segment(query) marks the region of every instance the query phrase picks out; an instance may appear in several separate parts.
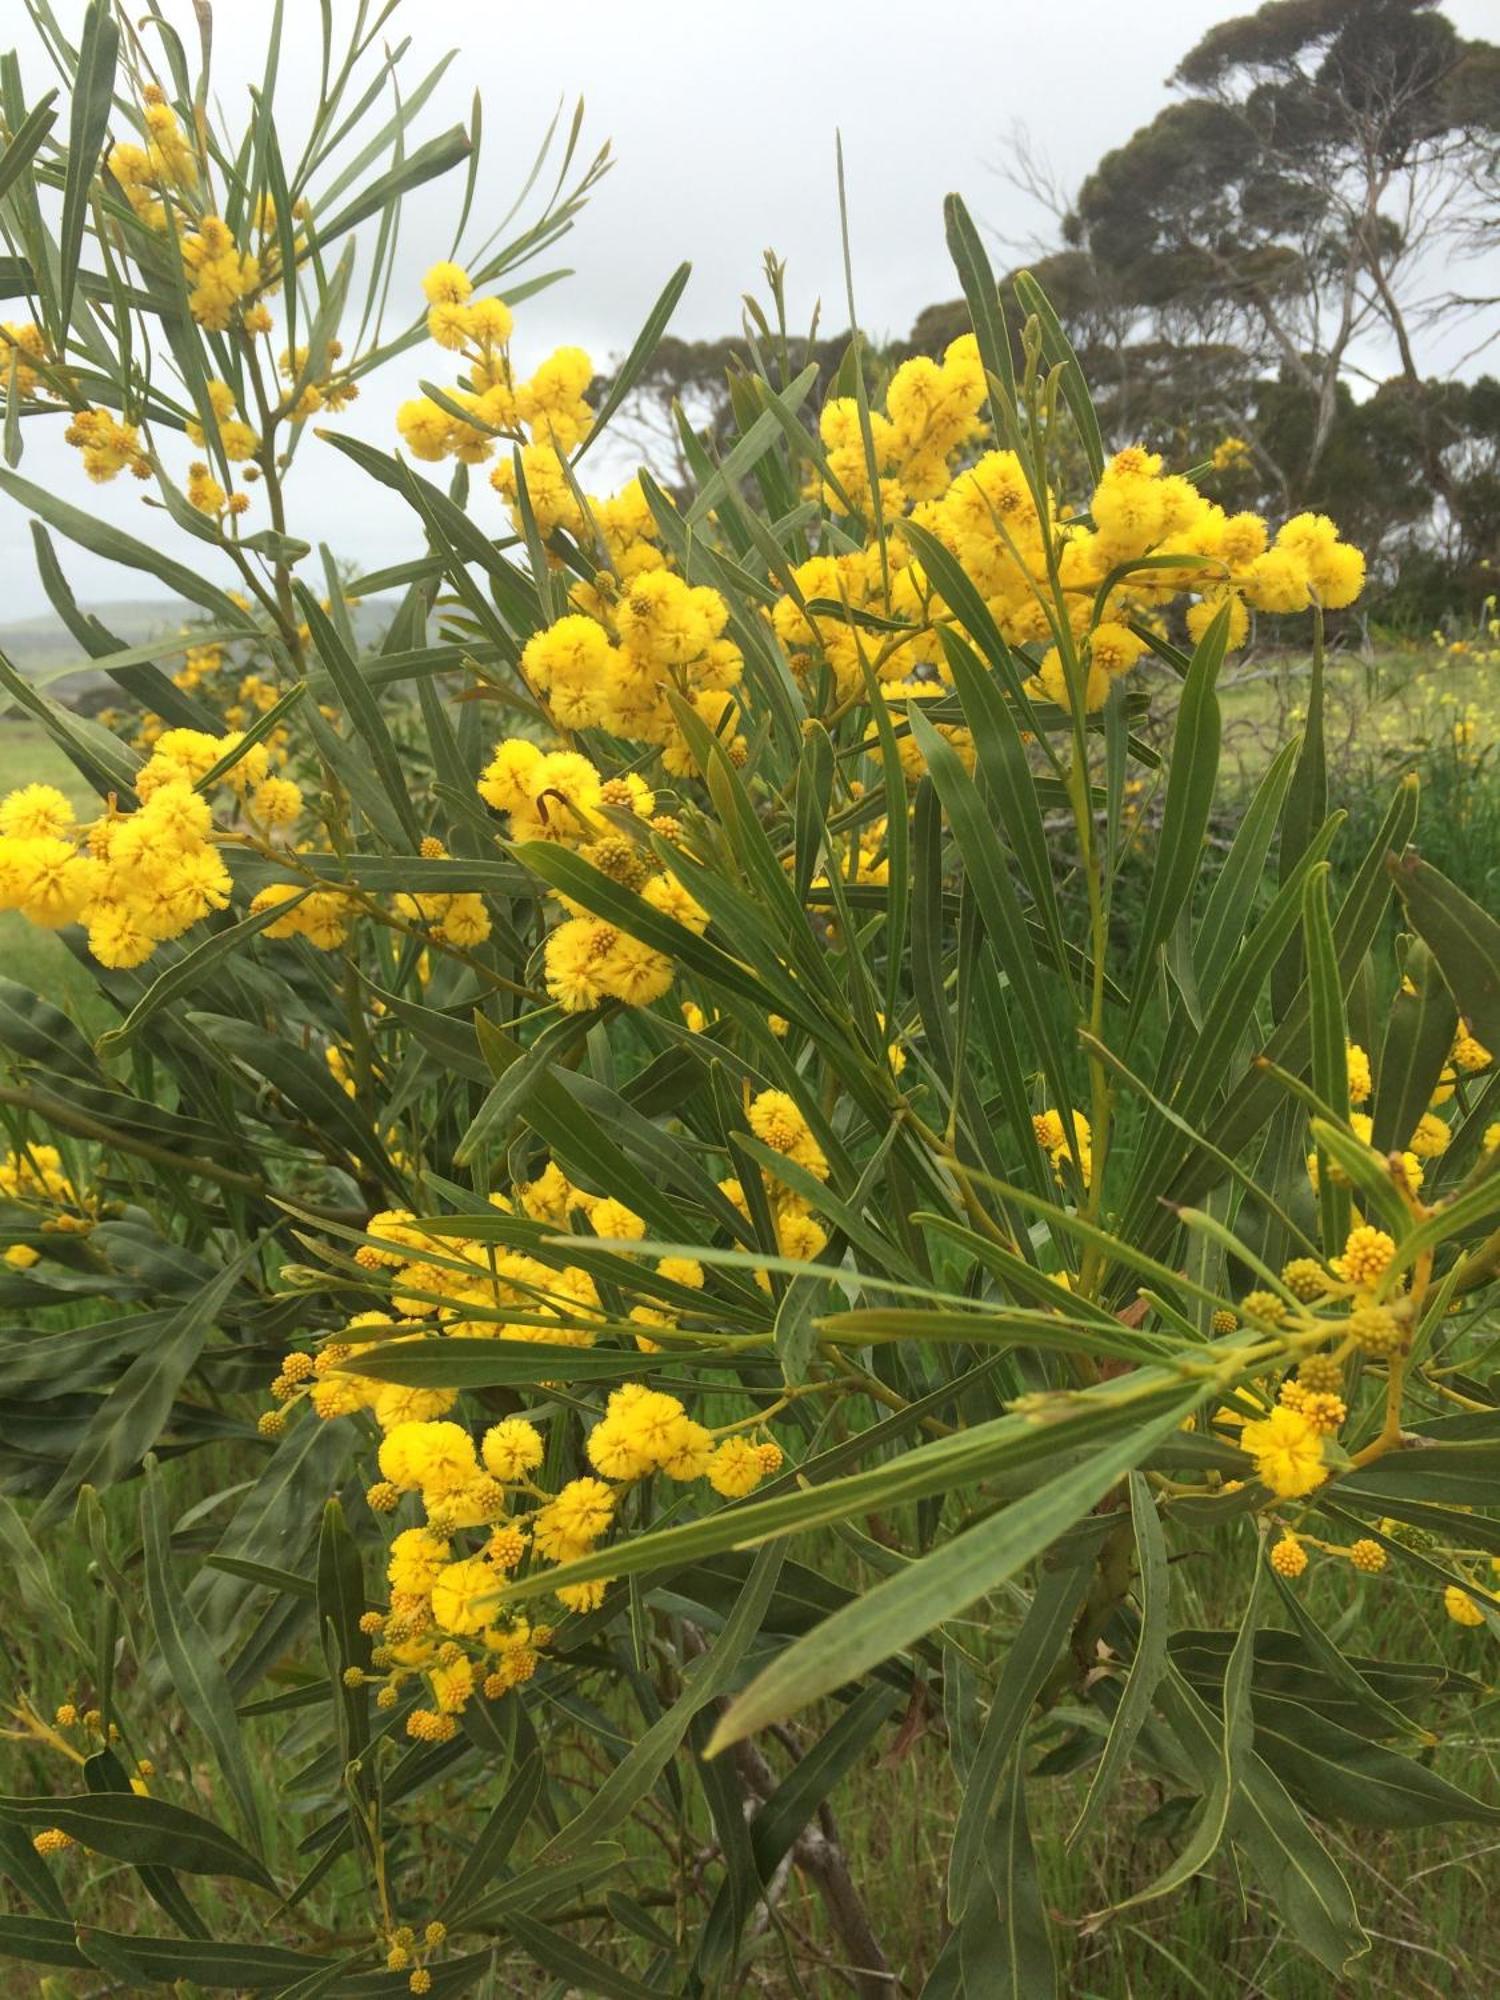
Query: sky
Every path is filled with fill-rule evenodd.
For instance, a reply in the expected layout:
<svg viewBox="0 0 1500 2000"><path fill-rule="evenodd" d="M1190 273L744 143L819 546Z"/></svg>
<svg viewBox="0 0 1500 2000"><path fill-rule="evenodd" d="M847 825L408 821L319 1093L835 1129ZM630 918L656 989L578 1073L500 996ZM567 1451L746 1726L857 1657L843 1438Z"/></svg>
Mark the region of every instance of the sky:
<svg viewBox="0 0 1500 2000"><path fill-rule="evenodd" d="M584 153L609 140L616 163L571 234L544 263L576 274L518 309L515 353L523 369L563 342L585 346L600 367L624 353L675 265L688 258L694 271L672 327L687 338L735 331L743 292L758 291L764 250L785 259L794 325L821 299L825 330L845 325L834 137L842 134L858 316L872 336L904 333L923 306L959 292L943 241L941 199L957 188L985 229L1014 243L1042 220L994 169L1010 133L1022 125L1065 188L1168 101L1171 68L1234 0L1072 0L1065 10L1026 0L955 0L931 18L904 0L861 0L857 9L775 0L735 9L714 0L575 0L565 9L507 0L403 0L385 34L413 41L401 69L406 92L451 48L459 51L421 117L423 137L466 119L475 88L484 94L484 145L475 210L478 237L512 205L555 105L584 98ZM293 531L371 569L419 548L407 510L325 447L298 456L290 499ZM22 474L197 562L205 552L144 506L132 481L92 488L52 422L29 424ZM237 133L260 75L272 0L238 0L214 7L214 96ZM407 204L398 270L416 310L422 269L448 248L462 172L423 190ZM421 375L442 381L449 357L423 346L370 383L341 426L380 446L394 444L393 409ZM289 0L277 118L300 131L317 93L318 13L311 0ZM0 501L0 623L46 610L21 511ZM160 587L73 548L63 553L82 600L155 595ZM1449 0L1448 11L1463 33L1495 32L1495 0ZM191 49L197 46L191 0L162 0ZM23 69L34 92L53 79L22 38ZM63 28L76 34L84 0L53 0ZM499 501L477 487L475 509L499 516ZM351 20L354 0L332 0L337 21ZM619 478L631 469L618 458L599 462ZM25 32L17 6L7 23Z"/></svg>

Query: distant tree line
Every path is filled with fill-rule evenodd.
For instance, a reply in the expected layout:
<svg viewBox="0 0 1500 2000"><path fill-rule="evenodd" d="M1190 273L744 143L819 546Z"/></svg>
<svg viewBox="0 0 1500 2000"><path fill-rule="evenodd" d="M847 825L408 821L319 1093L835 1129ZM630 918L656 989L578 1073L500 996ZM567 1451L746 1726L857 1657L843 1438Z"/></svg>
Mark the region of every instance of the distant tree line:
<svg viewBox="0 0 1500 2000"><path fill-rule="evenodd" d="M1173 72L1174 99L1067 195L1053 188L1023 141L1011 143L1007 172L1050 210L1049 234L1023 262L1043 282L1076 346L1114 442L1142 439L1185 465L1213 463L1204 483L1226 506L1326 510L1373 555L1381 618L1415 630L1474 612L1500 581L1500 380L1484 369L1487 350L1500 362L1500 254L1500 46L1463 38L1435 0L1274 0L1210 30ZM819 398L850 363L848 335L791 337L779 321L781 268L769 259L773 312L749 303L741 334L712 341L665 341L629 405L635 436L668 478L688 482L694 439L713 451L735 428L735 391L754 351L789 375L816 362ZM969 323L961 300L926 307L906 340L866 351L872 382L910 353L937 353Z"/></svg>

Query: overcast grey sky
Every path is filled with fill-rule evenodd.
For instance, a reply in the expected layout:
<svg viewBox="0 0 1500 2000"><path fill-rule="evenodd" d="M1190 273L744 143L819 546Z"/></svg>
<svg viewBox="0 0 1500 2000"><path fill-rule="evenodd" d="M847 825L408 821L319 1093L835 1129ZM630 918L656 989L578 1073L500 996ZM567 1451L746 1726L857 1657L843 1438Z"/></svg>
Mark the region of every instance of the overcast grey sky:
<svg viewBox="0 0 1500 2000"><path fill-rule="evenodd" d="M802 321L821 296L828 328L845 324L833 145L843 135L860 321L875 334L904 332L924 304L957 294L942 235L941 197L956 187L984 225L1016 237L1037 220L992 170L1007 133L1022 122L1067 187L1162 106L1173 65L1212 22L1247 7L1232 0L1073 0L1065 9L1027 0L959 0L930 15L905 0L861 0L857 10L783 0L734 9L714 0L575 0L567 7L474 4L476 0L404 0L387 32L415 43L402 71L407 89L450 47L460 51L422 120L427 134L466 118L474 88L484 92L485 153L476 208L477 238L509 207L556 101L586 99L585 151L610 138L617 164L554 257L576 274L518 310L517 355L523 368L564 340L586 346L599 364L622 353L678 260L695 267L673 329L689 337L732 331L768 246L788 261L791 302ZM413 552L418 540L404 507L325 450L309 450L295 472L292 528L371 568ZM29 425L23 473L176 550L182 541L128 479L93 489L51 423ZM215 6L215 95L237 132L249 82L259 78L270 0ZM394 441L390 414L420 373L441 381L447 357L427 347L393 366L340 421L348 431L384 446ZM310 0L290 0L283 62L277 115L300 127L317 85L317 11ZM415 307L421 269L447 246L460 175L408 203L401 248ZM45 609L20 510L0 502L0 622ZM71 549L64 553L81 597L152 595L151 583ZM1466 34L1496 31L1497 0L1450 0L1447 11ZM14 4L4 10L35 90L50 81ZM165 10L195 46L189 0L165 0ZM53 0L62 23L76 30L84 0ZM332 0L338 19L350 18L349 0ZM478 509L500 506L484 491Z"/></svg>

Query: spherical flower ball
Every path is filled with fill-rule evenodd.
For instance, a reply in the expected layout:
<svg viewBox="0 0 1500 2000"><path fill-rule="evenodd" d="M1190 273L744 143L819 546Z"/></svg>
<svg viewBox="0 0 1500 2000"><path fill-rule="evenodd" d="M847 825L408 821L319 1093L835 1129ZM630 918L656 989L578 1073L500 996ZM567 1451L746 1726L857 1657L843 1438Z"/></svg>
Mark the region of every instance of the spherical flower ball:
<svg viewBox="0 0 1500 2000"><path fill-rule="evenodd" d="M1493 1058L1490 1051L1465 1026L1460 1028L1452 1049L1451 1059L1454 1066L1466 1075L1476 1073L1488 1068Z"/></svg>
<svg viewBox="0 0 1500 2000"><path fill-rule="evenodd" d="M1349 1232L1339 1266L1340 1273L1346 1282L1362 1286L1372 1286L1378 1282L1395 1258L1396 1246L1394 1239L1386 1232L1370 1225L1362 1224Z"/></svg>
<svg viewBox="0 0 1500 2000"><path fill-rule="evenodd" d="M630 1481L644 1477L656 1463L620 1412L602 1419L588 1434L586 1449L590 1462L605 1478L617 1481Z"/></svg>
<svg viewBox="0 0 1500 2000"><path fill-rule="evenodd" d="M695 1259L673 1256L666 1256L657 1261L656 1273L665 1280L695 1290L702 1290L705 1284L705 1275L703 1265Z"/></svg>
<svg viewBox="0 0 1500 2000"><path fill-rule="evenodd" d="M1387 1564L1387 1553L1380 1543L1370 1538L1359 1538L1349 1548L1349 1558L1355 1569L1365 1574L1376 1574L1384 1570Z"/></svg>
<svg viewBox="0 0 1500 2000"><path fill-rule="evenodd" d="M424 1423L412 1446L416 1479L426 1500L439 1499L472 1483L479 1470L473 1441L468 1431L458 1424L450 1422Z"/></svg>
<svg viewBox="0 0 1500 2000"><path fill-rule="evenodd" d="M537 1553L550 1560L562 1562L587 1552L611 1525L616 1501L612 1489L599 1479L585 1476L569 1481L551 1501L537 1512L532 1533Z"/></svg>
<svg viewBox="0 0 1500 2000"><path fill-rule="evenodd" d="M1430 1111L1423 1114L1410 1138L1410 1150L1420 1159L1429 1159L1439 1157L1450 1144L1452 1135L1451 1128L1441 1117Z"/></svg>
<svg viewBox="0 0 1500 2000"><path fill-rule="evenodd" d="M1264 1419L1245 1424L1240 1435L1242 1447L1255 1461L1256 1476L1275 1494L1283 1498L1297 1498L1317 1488L1326 1477L1321 1438L1316 1428L1298 1411L1279 1405Z"/></svg>
<svg viewBox="0 0 1500 2000"><path fill-rule="evenodd" d="M1375 1358L1389 1357L1400 1350L1404 1337L1400 1322L1389 1308L1374 1303L1358 1307L1350 1314L1346 1324L1346 1331L1360 1352Z"/></svg>
<svg viewBox="0 0 1500 2000"><path fill-rule="evenodd" d="M609 1586L609 1579L595 1578L580 1584L560 1586L554 1594L564 1608L575 1613L586 1613L598 1609Z"/></svg>
<svg viewBox="0 0 1500 2000"><path fill-rule="evenodd" d="M482 1440L481 1453L485 1467L497 1479L507 1483L518 1481L541 1465L544 1455L544 1444L540 1432L529 1422L520 1418L507 1418L490 1428Z"/></svg>
<svg viewBox="0 0 1500 2000"><path fill-rule="evenodd" d="M389 1551L387 1575L393 1592L403 1596L425 1597L448 1562L450 1550L449 1543L426 1528L411 1528L395 1536Z"/></svg>
<svg viewBox="0 0 1500 2000"><path fill-rule="evenodd" d="M451 351L458 351L463 348L470 334L470 309L462 303L441 301L430 306L427 321L429 336L440 346Z"/></svg>
<svg viewBox="0 0 1500 2000"><path fill-rule="evenodd" d="M714 1491L727 1498L738 1498L748 1494L760 1483L765 1474L759 1451L749 1439L731 1437L723 1441L714 1452L708 1466L707 1477Z"/></svg>
<svg viewBox="0 0 1500 2000"><path fill-rule="evenodd" d="M528 1542L527 1531L516 1522L500 1522L493 1530L485 1546L485 1554L492 1565L501 1571L510 1572L522 1561Z"/></svg>
<svg viewBox="0 0 1500 2000"><path fill-rule="evenodd" d="M673 1425L658 1462L661 1471L673 1481L684 1483L703 1477L707 1473L714 1451L712 1434L701 1424L683 1414Z"/></svg>
<svg viewBox="0 0 1500 2000"><path fill-rule="evenodd" d="M1226 591L1219 595L1206 597L1188 608L1186 615L1187 631L1195 646L1200 643L1227 603L1229 609L1225 650L1236 651L1243 645L1248 635L1249 616L1243 600L1236 592Z"/></svg>
<svg viewBox="0 0 1500 2000"><path fill-rule="evenodd" d="M1238 1315L1231 1310L1220 1308L1211 1315L1210 1328L1212 1334L1221 1337L1233 1334L1239 1327Z"/></svg>
<svg viewBox="0 0 1500 2000"><path fill-rule="evenodd" d="M429 305L448 304L461 304L469 298L473 289L472 282L465 270L453 261L438 261L427 270L422 282L422 288Z"/></svg>
<svg viewBox="0 0 1500 2000"><path fill-rule="evenodd" d="M303 796L299 786L292 780L280 777L266 777L255 789L251 797L250 808L255 817L264 825L271 827L285 826L297 819L303 808Z"/></svg>
<svg viewBox="0 0 1500 2000"><path fill-rule="evenodd" d="M1072 700L1067 672L1058 649L1054 646L1043 656L1037 675L1041 693L1056 706L1066 712L1071 712ZM1111 679L1105 668L1091 659L1087 667L1084 682L1084 705L1086 712L1094 713L1103 707L1110 691Z"/></svg>
<svg viewBox="0 0 1500 2000"><path fill-rule="evenodd" d="M1306 609L1310 601L1310 580L1306 564L1292 551L1279 547L1265 552L1248 565L1244 573L1243 585L1248 601L1258 609L1273 614L1293 614Z"/></svg>
<svg viewBox="0 0 1500 2000"><path fill-rule="evenodd" d="M1448 1617L1457 1624L1467 1627L1480 1627L1485 1621L1483 1610L1467 1590L1455 1583L1445 1587L1443 1601Z"/></svg>
<svg viewBox="0 0 1500 2000"><path fill-rule="evenodd" d="M1255 1290L1246 1294L1241 1303L1241 1315L1247 1322L1260 1326L1275 1328L1285 1324L1289 1316L1286 1303L1274 1293L1266 1290Z"/></svg>
<svg viewBox="0 0 1500 2000"><path fill-rule="evenodd" d="M1343 1382L1343 1366L1332 1354L1316 1353L1304 1356L1298 1364L1297 1381L1306 1393L1314 1395L1338 1395Z"/></svg>
<svg viewBox="0 0 1500 2000"><path fill-rule="evenodd" d="M1314 1258L1299 1258L1288 1261L1281 1273L1282 1282L1300 1301L1309 1302L1323 1295L1328 1290L1328 1278L1321 1265Z"/></svg>
<svg viewBox="0 0 1500 2000"><path fill-rule="evenodd" d="M821 1181L828 1178L829 1168L825 1155L813 1135L807 1120L793 1098L783 1090L770 1090L759 1093L752 1101L749 1112L750 1129L765 1145L780 1153Z"/></svg>
<svg viewBox="0 0 1500 2000"><path fill-rule="evenodd" d="M429 1683L441 1714L460 1714L472 1696L475 1680L474 1662L460 1653L457 1658L443 1661L429 1671Z"/></svg>
<svg viewBox="0 0 1500 2000"><path fill-rule="evenodd" d="M499 1586L497 1576L489 1564L479 1557L469 1557L446 1566L437 1573L430 1587L434 1621L445 1631L460 1636L470 1635L481 1630L492 1618Z"/></svg>
<svg viewBox="0 0 1500 2000"><path fill-rule="evenodd" d="M1363 590L1366 572L1365 556L1357 547L1341 542L1337 542L1309 564L1309 576L1321 604L1328 609L1341 609L1353 603Z"/></svg>
<svg viewBox="0 0 1500 2000"><path fill-rule="evenodd" d="M1308 1564L1308 1556L1305 1548L1298 1538L1290 1533L1285 1533L1271 1548L1269 1554L1270 1564L1277 1574L1288 1580L1295 1579L1304 1573Z"/></svg>
<svg viewBox="0 0 1500 2000"><path fill-rule="evenodd" d="M74 823L74 810L68 799L55 787L40 783L32 783L10 793L0 803L0 834L19 839L62 836Z"/></svg>
<svg viewBox="0 0 1500 2000"><path fill-rule="evenodd" d="M1302 1393L1298 1407L1300 1412L1320 1435L1334 1435L1347 1419L1348 1409L1344 1399L1336 1393L1310 1390L1301 1383Z"/></svg>
<svg viewBox="0 0 1500 2000"><path fill-rule="evenodd" d="M505 302L496 296L472 301L468 307L470 330L474 338L488 346L503 346L510 339L513 329L513 315Z"/></svg>
<svg viewBox="0 0 1500 2000"><path fill-rule="evenodd" d="M605 1197L594 1204L589 1220L595 1235L610 1240L634 1241L643 1238L647 1232L644 1218L614 1197Z"/></svg>
<svg viewBox="0 0 1500 2000"><path fill-rule="evenodd" d="M378 1387L373 1406L375 1417L383 1431L390 1432L408 1423L425 1424L446 1414L457 1401L457 1392L450 1389L429 1388L397 1383L388 1383Z"/></svg>
<svg viewBox="0 0 1500 2000"><path fill-rule="evenodd" d="M1112 676L1122 674L1134 666L1145 649L1143 641L1127 627L1113 621L1102 621L1093 631L1089 639L1089 654L1092 665Z"/></svg>

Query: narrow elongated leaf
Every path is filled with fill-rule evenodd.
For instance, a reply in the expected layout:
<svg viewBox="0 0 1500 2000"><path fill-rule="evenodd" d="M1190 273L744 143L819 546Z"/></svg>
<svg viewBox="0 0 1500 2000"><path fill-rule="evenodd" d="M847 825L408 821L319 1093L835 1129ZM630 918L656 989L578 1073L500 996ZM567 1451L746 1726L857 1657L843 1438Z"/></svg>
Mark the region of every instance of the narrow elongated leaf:
<svg viewBox="0 0 1500 2000"><path fill-rule="evenodd" d="M159 1799L129 1792L104 1791L59 1797L27 1798L0 1797L0 1818L31 1827L57 1827L94 1852L137 1865L165 1866L188 1873L232 1877L274 1892L275 1885L261 1862L225 1831L203 1816Z"/></svg>
<svg viewBox="0 0 1500 2000"><path fill-rule="evenodd" d="M166 1496L155 1458L148 1457L141 1514L146 1598L155 1635L174 1686L190 1718L204 1734L225 1777L255 1844L260 1845L259 1811L246 1750L231 1691L209 1639L186 1602L172 1570Z"/></svg>
<svg viewBox="0 0 1500 2000"><path fill-rule="evenodd" d="M74 542L111 562L153 576L175 593L203 606L223 625L264 638L252 617L205 577L154 546L131 537L101 515L85 512L14 472L0 470L0 492Z"/></svg>
<svg viewBox="0 0 1500 2000"><path fill-rule="evenodd" d="M654 1784L683 1740L694 1717L725 1692L735 1677L744 1654L758 1634L777 1581L784 1551L775 1545L760 1550L734 1608L709 1652L698 1659L684 1678L683 1691L672 1707L655 1722L615 1767L578 1814L549 1841L538 1858L542 1865L559 1862L611 1831Z"/></svg>
<svg viewBox="0 0 1500 2000"><path fill-rule="evenodd" d="M1414 939L1406 956L1404 981L1392 1002L1375 1075L1371 1142L1381 1153L1405 1147L1429 1105L1450 1051L1458 1023L1457 1009L1432 952L1420 939Z"/></svg>
<svg viewBox="0 0 1500 2000"><path fill-rule="evenodd" d="M987 1834L982 1869L957 1932L964 1994L994 1996L994 2000L1052 2000L1057 1992L1057 1971L1051 1926L1043 1896L1027 1816L1025 1774L1020 1751L1011 1760L1007 1782Z"/></svg>
<svg viewBox="0 0 1500 2000"><path fill-rule="evenodd" d="M444 1908L459 1914L468 1910L501 1869L521 1832L529 1822L538 1798L544 1773L540 1754L534 1754L521 1768L502 1795L469 1852L446 1897Z"/></svg>
<svg viewBox="0 0 1500 2000"><path fill-rule="evenodd" d="M369 1699L363 1684L349 1686L345 1680L346 1673L364 1674L370 1666L370 1639L359 1626L366 1607L360 1555L336 1498L325 1505L318 1547L316 1599L319 1618L330 1646L330 1666L340 1713L340 1751L346 1767L362 1757L370 1741Z"/></svg>
<svg viewBox="0 0 1500 2000"><path fill-rule="evenodd" d="M86 1971L91 1963L78 1949L72 1921L52 1915L0 1914L0 1955L24 1961Z"/></svg>
<svg viewBox="0 0 1500 2000"><path fill-rule="evenodd" d="M973 326L982 364L988 376L992 376L1002 385L1008 402L1014 404L1016 389L1013 358L995 277L982 238L960 196L952 192L944 198L945 233L949 252L958 272ZM1001 430L1004 418L996 411L996 429Z"/></svg>
<svg viewBox="0 0 1500 2000"><path fill-rule="evenodd" d="M731 1705L712 1737L708 1754L714 1754L846 1682L964 1610L1010 1576L1084 1514L1122 1476L1143 1460L1179 1423L1198 1400L1196 1393L1178 1398L1167 1413L1143 1422L1027 1496L878 1585L779 1656Z"/></svg>
<svg viewBox="0 0 1500 2000"><path fill-rule="evenodd" d="M59 240L59 319L64 330L68 326L90 196L111 111L119 44L119 27L109 0L92 0L85 17L72 84L69 139Z"/></svg>
<svg viewBox="0 0 1500 2000"><path fill-rule="evenodd" d="M5 148L0 154L0 198L28 168L56 122L56 106L57 90L48 91L30 110L20 124L15 127Z"/></svg>
<svg viewBox="0 0 1500 2000"><path fill-rule="evenodd" d="M154 1016L189 992L220 964L256 935L283 917L310 893L305 887L294 895L210 934L170 965L152 983L118 1028L107 1031L99 1038L98 1049L102 1056L111 1056L129 1045Z"/></svg>
<svg viewBox="0 0 1500 2000"><path fill-rule="evenodd" d="M46 1562L36 1544L21 1513L10 1498L0 1494L0 1546L16 1595L38 1624L39 1629L49 1643L56 1637L82 1657L88 1659L91 1649L80 1633L68 1604L55 1585Z"/></svg>
<svg viewBox="0 0 1500 2000"><path fill-rule="evenodd" d="M379 705L330 617L305 585L296 585L299 605L309 628L316 653L333 682L346 716L370 755L373 767L410 843L416 849L421 838L407 780Z"/></svg>
<svg viewBox="0 0 1500 2000"><path fill-rule="evenodd" d="M255 1942L219 1942L129 1935L79 1924L76 1941L87 1961L116 1976L166 1986L182 1981L210 1989L281 1990L290 1982L325 1966L327 1962L308 1953L275 1944Z"/></svg>
<svg viewBox="0 0 1500 2000"><path fill-rule="evenodd" d="M1219 611L1195 647L1177 710L1159 842L1135 947L1139 955L1132 1020L1137 1021L1154 984L1145 972L1159 947L1168 939L1201 868L1203 843L1213 804L1218 772L1221 729L1216 683L1223 662L1228 631L1228 607Z"/></svg>
<svg viewBox="0 0 1500 2000"><path fill-rule="evenodd" d="M660 1989L645 1985L562 1933L514 1912L507 1919L506 1929L541 1968L563 1980L569 1990L604 1996L604 2000L658 2000Z"/></svg>
<svg viewBox="0 0 1500 2000"><path fill-rule="evenodd" d="M1008 870L1005 854L979 793L953 750L914 702L907 706L911 729L946 809L989 940L1008 978L1046 1072L1054 1103L1069 1103L1068 1074L1053 1003L1036 956Z"/></svg>
<svg viewBox="0 0 1500 2000"><path fill-rule="evenodd" d="M1488 1048L1500 1050L1500 923L1431 865L1416 855L1390 856L1390 872L1409 922L1429 947L1456 1002L1478 1039Z"/></svg>
<svg viewBox="0 0 1500 2000"><path fill-rule="evenodd" d="M1348 1038L1338 960L1329 917L1327 895L1327 865L1316 868L1308 875L1303 901L1303 927L1310 1009L1311 1073L1313 1089L1339 1126L1346 1125L1349 1117ZM1330 1171L1325 1155L1317 1183L1324 1244L1341 1245L1348 1233L1350 1213L1349 1194L1340 1177Z"/></svg>
<svg viewBox="0 0 1500 2000"><path fill-rule="evenodd" d="M958 1922L974 1892L983 1893L982 1870L992 1837L991 1821L1002 1776L1015 1762L1031 1706L1054 1665L1087 1588L1092 1562L1070 1566L1043 1567L1031 1608L1011 1644L966 1781L950 1854L947 1899L950 1920ZM1006 1807L1002 1801L999 1817L1006 1818Z"/></svg>
<svg viewBox="0 0 1500 2000"><path fill-rule="evenodd" d="M150 1449L165 1422L178 1391L193 1368L219 1312L260 1247L258 1240L251 1242L186 1302L155 1344L139 1354L95 1412L58 1479L35 1514L38 1527L59 1520L83 1483L104 1489L134 1469Z"/></svg>
<svg viewBox="0 0 1500 2000"><path fill-rule="evenodd" d="M1167 1663L1170 1607L1170 1577L1165 1540L1153 1495L1142 1473L1132 1472L1129 1483L1135 1543L1140 1619L1134 1655L1101 1757L1080 1812L1067 1838L1070 1848L1094 1824L1128 1764L1132 1749L1149 1715L1156 1689Z"/></svg>

